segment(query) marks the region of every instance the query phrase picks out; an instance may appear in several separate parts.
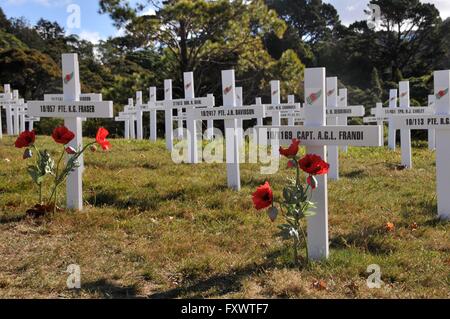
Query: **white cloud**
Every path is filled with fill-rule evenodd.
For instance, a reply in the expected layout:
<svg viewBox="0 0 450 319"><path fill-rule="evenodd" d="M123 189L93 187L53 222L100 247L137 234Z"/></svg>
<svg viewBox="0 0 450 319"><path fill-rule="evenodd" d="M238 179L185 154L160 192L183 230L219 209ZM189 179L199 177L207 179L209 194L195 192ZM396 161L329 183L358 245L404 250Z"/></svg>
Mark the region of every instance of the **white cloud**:
<svg viewBox="0 0 450 319"><path fill-rule="evenodd" d="M82 30L78 35L82 40L86 40L94 44L98 44L103 38L100 34L99 32L93 32L86 30Z"/></svg>
<svg viewBox="0 0 450 319"><path fill-rule="evenodd" d="M141 13L140 14L141 16L148 15L155 15L156 13L155 9L153 8L149 8L147 9Z"/></svg>
<svg viewBox="0 0 450 319"><path fill-rule="evenodd" d="M436 7L440 12L442 19L446 19L446 18L450 17L450 1L446 0L425 0L427 1L422 1L420 2L427 3L431 3L435 5Z"/></svg>
<svg viewBox="0 0 450 319"><path fill-rule="evenodd" d="M6 0L6 4L9 5L18 6L31 3L36 4L47 7L60 7L65 6L73 2L73 0Z"/></svg>
<svg viewBox="0 0 450 319"><path fill-rule="evenodd" d="M356 2L355 0L324 0L324 2L332 4L337 10L343 24L348 25L354 22L367 19L367 15L365 15L364 11L367 7L369 0L361 0ZM450 0L421 0L422 3L429 3L434 4L439 11L442 19L450 17Z"/></svg>

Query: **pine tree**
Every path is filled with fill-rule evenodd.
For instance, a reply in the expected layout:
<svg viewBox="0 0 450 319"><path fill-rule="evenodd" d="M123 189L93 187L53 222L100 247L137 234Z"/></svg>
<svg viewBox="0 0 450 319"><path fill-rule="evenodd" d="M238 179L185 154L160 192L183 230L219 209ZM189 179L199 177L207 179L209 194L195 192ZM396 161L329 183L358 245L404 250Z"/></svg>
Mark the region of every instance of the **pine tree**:
<svg viewBox="0 0 450 319"><path fill-rule="evenodd" d="M372 91L377 100L381 100L383 91L381 81L377 68L374 67L372 71L371 78L371 85Z"/></svg>

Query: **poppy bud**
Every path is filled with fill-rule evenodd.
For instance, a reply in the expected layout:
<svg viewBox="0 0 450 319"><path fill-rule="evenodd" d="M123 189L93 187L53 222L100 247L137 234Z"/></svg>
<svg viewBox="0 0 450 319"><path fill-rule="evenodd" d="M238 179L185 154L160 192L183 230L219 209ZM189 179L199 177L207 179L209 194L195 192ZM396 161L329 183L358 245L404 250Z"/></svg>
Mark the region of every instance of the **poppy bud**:
<svg viewBox="0 0 450 319"><path fill-rule="evenodd" d="M34 155L33 154L31 149L26 149L23 155L23 159L25 160L30 158Z"/></svg>
<svg viewBox="0 0 450 319"><path fill-rule="evenodd" d="M72 147L70 147L70 146L65 149L65 150L67 154L72 155L76 154L76 150Z"/></svg>
<svg viewBox="0 0 450 319"><path fill-rule="evenodd" d="M313 190L317 188L318 186L318 182L316 178L314 177L316 176L310 176L307 178L307 182L308 184Z"/></svg>
<svg viewBox="0 0 450 319"><path fill-rule="evenodd" d="M90 147L90 151L92 152L96 152L97 151L97 147L95 145L91 145Z"/></svg>
<svg viewBox="0 0 450 319"><path fill-rule="evenodd" d="M269 217L272 222L276 222L275 221L278 215L278 209L275 207L271 207L268 212Z"/></svg>

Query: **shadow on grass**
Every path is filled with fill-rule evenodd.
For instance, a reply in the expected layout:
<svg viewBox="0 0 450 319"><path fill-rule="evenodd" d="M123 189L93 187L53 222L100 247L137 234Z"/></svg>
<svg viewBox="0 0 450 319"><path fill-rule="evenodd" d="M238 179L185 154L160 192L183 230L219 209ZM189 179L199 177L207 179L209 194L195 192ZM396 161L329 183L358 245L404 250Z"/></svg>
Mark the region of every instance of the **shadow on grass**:
<svg viewBox="0 0 450 319"><path fill-rule="evenodd" d="M367 176L366 172L363 170L357 170L349 172L345 173L342 173L342 177L347 178L353 179L354 178L359 178Z"/></svg>
<svg viewBox="0 0 450 319"><path fill-rule="evenodd" d="M186 196L184 190L180 190L172 192L165 194L160 194L152 193L151 195L144 198L140 198L133 196L129 196L125 198L121 198L119 193L113 192L108 191L95 194L91 194L86 200L91 204L95 206L110 206L121 209L136 208L142 211L154 210L158 209L160 203L163 202L178 200L184 200Z"/></svg>
<svg viewBox="0 0 450 319"><path fill-rule="evenodd" d="M255 263L247 265L244 267L232 269L224 274L218 274L205 279L189 280L186 283L179 287L152 294L146 297L153 299L197 298L213 298L242 290L242 280L246 278L264 273L268 270L281 269L292 269L296 268L301 271L307 265L296 265L291 262L286 263L281 260L286 254L286 249L281 249L269 253L264 263L257 264Z"/></svg>
<svg viewBox="0 0 450 319"><path fill-rule="evenodd" d="M102 298L113 299L133 299L137 298L137 291L138 293L137 287L133 286L125 286L125 287L114 284L105 279L101 279L94 282L84 283L82 286L82 290L88 293L93 294L98 294L102 296Z"/></svg>
<svg viewBox="0 0 450 319"><path fill-rule="evenodd" d="M0 216L0 225L4 225L12 223L17 223L22 221L26 219L28 217L25 215L16 215L12 216Z"/></svg>
<svg viewBox="0 0 450 319"><path fill-rule="evenodd" d="M389 255L393 253L396 249L393 245L386 241L386 238L382 237L386 234L386 232L383 227L370 227L359 231L337 236L330 240L330 247L334 249L345 249L350 247L354 247L365 251L371 254L378 255Z"/></svg>

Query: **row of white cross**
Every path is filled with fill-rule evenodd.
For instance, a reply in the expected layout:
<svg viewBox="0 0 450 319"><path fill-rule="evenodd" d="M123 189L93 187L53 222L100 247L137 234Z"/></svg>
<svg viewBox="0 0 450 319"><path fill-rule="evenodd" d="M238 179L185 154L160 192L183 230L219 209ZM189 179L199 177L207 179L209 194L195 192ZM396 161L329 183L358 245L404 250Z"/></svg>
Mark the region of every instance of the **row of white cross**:
<svg viewBox="0 0 450 319"><path fill-rule="evenodd" d="M27 129L32 130L35 122L39 121L39 118L31 117L27 116L27 105L24 100L19 97L19 91L15 90L11 91L11 88L9 84L5 84L3 91L5 93L0 93L0 113L2 107L5 111L6 115L6 130L8 135L18 135ZM0 118L0 140L3 136L2 121L1 115Z"/></svg>
<svg viewBox="0 0 450 319"><path fill-rule="evenodd" d="M382 126L347 126L339 125L339 119L348 116L362 116L363 110L359 106L347 108L339 107L337 96L337 78L326 79L326 72L324 68L310 68L305 70L305 105L299 109L292 99L286 104L279 103L279 86L277 94L272 94L274 104L264 105L259 99L255 105L243 106L241 90L236 87L234 70L222 71L223 106L215 107L215 100L212 95L202 98L195 98L193 88L193 78L189 74L185 76L185 99L172 100L172 89L170 80L165 81L165 101L156 101L156 88L150 88L150 101L143 105L141 94L138 94L137 113L147 111L151 112L151 137L156 140L156 111L164 109L166 127L171 128L175 119L179 122L177 126L182 127L181 121L186 121L190 163L198 163L197 131L199 121L208 121L210 128L215 120L225 121L225 133L228 186L239 191L241 186L239 161L242 140L238 132L243 120L257 119L256 135L271 143L273 150L278 150L277 146L289 144L293 138L299 138L309 153L316 154L327 160L327 146L329 156L328 161L338 168L337 158L338 146L383 146ZM82 147L81 130L82 120L86 118L113 118L112 101L104 102L99 99L81 99L80 88L78 58L73 54L64 54L62 60L64 94L53 99L46 97L46 101L33 101L28 103L28 116L64 118L66 126L76 134L76 138L68 145L76 148ZM412 129L436 129L438 211L440 218L450 218L450 196L446 196L450 186L450 171L447 167L450 156L450 101L448 90L450 83L450 71L437 71L435 75L435 86L436 98L434 115L408 115L398 114L388 117L394 127L408 132ZM327 258L329 254L327 176L318 177L319 186L314 193L313 200L316 205L315 216L308 218L308 242L309 258L316 260ZM79 210L83 208L82 195L82 168L78 168L67 179L67 207ZM173 146L173 130L166 129L167 148L172 152ZM304 122L302 126L289 125L285 126L281 125L281 118L287 118L290 124L295 124L296 120ZM272 117L274 125L264 126L261 120L266 117ZM119 115L118 120L127 118L129 109L125 109L124 113ZM138 125L137 136L142 139L141 121ZM173 117L172 109L180 110L177 117ZM377 117L381 115L375 112Z"/></svg>
<svg viewBox="0 0 450 319"><path fill-rule="evenodd" d="M197 138L188 140L189 152L188 163L198 163L202 150L196 147L202 139L202 122L194 117L188 120L187 115L190 109L214 108L215 112L218 112L213 95L208 95L206 99L200 99L187 98L194 96L194 82L193 73L189 72L184 74L185 99L172 101L171 94L162 101L156 101L156 87L149 88L149 100L147 104L143 103L142 91L136 92L136 105L131 97L128 103L114 120L124 123L125 139L143 139L143 112L150 112L150 140L156 141L156 125L157 111L164 111L166 116L166 141L168 151L172 151L174 144L173 140L174 136L167 131L173 128L172 120L178 122L178 138L183 138L183 122L187 122L189 136L194 133ZM238 128L237 133L237 141L239 149L243 150L244 140L243 123L244 119L256 119L258 127L263 125L263 119L271 116L273 125L281 125L282 119L286 119L289 126L304 121L304 112L300 103L295 103L295 96L289 95L287 103L281 103L280 81L271 81L271 104L262 104L260 98L256 98L256 104L244 108L254 107L265 108L266 112L240 118L236 117ZM327 114L329 124L333 124L346 126L349 117L359 117L364 116L364 106L347 106L347 89L340 89L338 98L337 77L327 78L328 109ZM338 147L329 149L331 168L329 177L333 180L339 180ZM208 117L207 124L206 138L211 139L214 135L214 119ZM241 87L236 87L236 106L243 106L243 95ZM171 80L166 80L164 89L165 93L171 92ZM178 115L170 120L169 118L174 107L178 110ZM264 138L259 138L259 144L267 143ZM219 115L218 120L224 120ZM180 104L184 108L179 108ZM197 152L192 151L197 148Z"/></svg>

